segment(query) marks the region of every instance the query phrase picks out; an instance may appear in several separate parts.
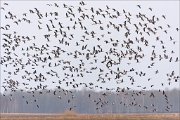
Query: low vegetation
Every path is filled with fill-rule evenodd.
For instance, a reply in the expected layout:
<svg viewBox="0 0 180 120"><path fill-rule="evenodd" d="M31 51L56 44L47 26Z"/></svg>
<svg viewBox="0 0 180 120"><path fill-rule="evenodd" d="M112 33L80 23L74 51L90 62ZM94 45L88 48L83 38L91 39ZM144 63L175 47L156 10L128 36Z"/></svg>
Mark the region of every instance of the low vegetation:
<svg viewBox="0 0 180 120"><path fill-rule="evenodd" d="M179 113L173 114L99 114L95 115L89 114L78 114L74 112L71 112L67 111L63 114L1 114L1 120L180 120L180 115Z"/></svg>

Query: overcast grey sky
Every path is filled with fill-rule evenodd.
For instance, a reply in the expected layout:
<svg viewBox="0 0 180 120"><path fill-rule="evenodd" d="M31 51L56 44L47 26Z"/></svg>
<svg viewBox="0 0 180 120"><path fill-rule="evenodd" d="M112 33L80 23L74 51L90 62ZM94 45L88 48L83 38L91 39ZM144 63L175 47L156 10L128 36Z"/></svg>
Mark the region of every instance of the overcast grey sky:
<svg viewBox="0 0 180 120"><path fill-rule="evenodd" d="M44 14L47 12L51 12L57 11L59 14L58 19L63 25L70 26L72 25L65 16L67 9L62 8L64 3L70 6L74 6L76 10L74 13L78 15L77 9L79 5L79 1L59 1L61 2L53 1L4 1L9 4L4 6L4 2L1 2L1 6L6 10L1 10L1 26L10 25L10 30L6 31L1 29L1 57L5 55L4 53L5 51L2 47L3 43L2 36L3 33L12 33L12 35L15 30L19 35L29 36L31 37L36 36L36 40L29 41L25 44L21 43L21 46L14 51L22 60L25 64L27 62L28 58L22 55L23 51L21 51L22 48L26 49L26 48L34 43L39 47L48 43L50 47L48 52L54 49L55 44L56 45L67 51L72 52L76 50L81 50L81 48L74 45L70 47L58 44L58 38L54 38L49 42L45 40L43 35L47 33L47 30L43 29L40 31L37 26L38 22L38 18L37 15L31 14L29 12L30 9L34 10L35 7ZM102 10L106 9L106 4L110 8L114 8L120 12L120 14L123 14L123 9L128 12L132 13L132 24L138 23L136 16L139 12L151 18L154 15L160 19L157 24L168 30L168 34L167 35L162 32L158 32L157 36L163 41L166 47L168 55L172 57L174 61L176 57L179 57L179 33L174 29L179 28L179 1L85 1L86 5L82 7L89 9L92 7L95 9L101 8ZM174 69L176 77L179 73L179 61L169 63L168 60L155 61L155 65L151 70L146 67L151 63L152 63L149 59L152 49L151 47L142 47L144 55L145 53L145 58L138 64L133 61L129 67L127 64L128 60L124 59L120 65L121 70L128 70L133 67L138 72L142 71L146 73L146 77L140 77L133 74L129 73L129 75L133 76L135 80L134 85L131 85L129 80L128 75L121 77L124 81L123 83L117 84L117 80L113 80L109 81L105 79L106 83L97 82L98 76L98 70L93 71L91 74L84 74L84 78L73 77L77 83L83 82L87 84L91 82L95 85L101 86L104 88L118 88L116 87L124 88L128 87L134 89L142 89L144 86L148 89L162 89L169 88L167 89L179 88L179 81L177 82L171 81L171 85L168 84L166 73L170 74ZM43 63L35 68L38 73L42 73L46 74L47 71L54 70L59 74L60 78L53 77L46 75L47 81L40 84L47 85L49 89L59 85L57 80L65 78L63 70L62 72L62 66L49 68L47 65L43 70L41 66L45 63ZM84 60L85 66L83 67L89 70L93 67L97 66L101 68L106 72L108 70L105 65L100 63L103 59L103 54L97 56L98 62L95 64L88 64L95 59L88 61L84 58L75 59L70 56L63 54L60 59L63 60L67 60L71 61L74 66L78 66L80 59ZM23 13L27 13L27 19L30 19L32 23L21 22L18 26L11 20L7 20L4 16L8 14L9 11L18 17L23 19ZM25 74L24 70L16 75L11 75L10 79L16 80L21 83L19 88L23 88L22 82L29 83L28 88L32 87L36 87L40 83L31 81L31 82L22 79L22 75L26 75ZM16 68L21 67L19 66L13 67L13 63L6 68L5 65L1 65L1 86L6 85L6 83L3 83L5 78L7 80L8 74L3 70L14 72ZM98 42L92 39L82 44L89 45L86 47L92 50L93 46L101 45L104 51L108 51L111 46L107 46L102 40L98 41ZM162 49L159 43L156 42L154 36L145 35L145 38L149 41L150 45L155 45L157 46L155 50L156 54L162 54ZM102 36L103 32L97 28L91 25L88 20L82 23L88 28L95 31L97 35ZM108 39L111 37L115 40L123 41L123 34L115 32L112 28L112 36L108 36L105 38ZM81 36L84 35L80 29L76 29L78 30L72 31L75 37L76 41L68 41L73 44L79 39L82 39ZM121 19L113 19L112 22L117 24L122 23L123 18ZM45 27L46 23L50 23L48 18L40 20L45 25L41 27ZM99 18L102 22L107 24L111 19L107 18L105 19ZM32 66L28 66L24 68L32 73L33 71ZM61 86L68 89L73 87L66 87L66 83L63 81ZM177 41L175 45L169 39L170 35L173 37L173 41ZM135 39L137 35L132 33L131 39ZM31 55L38 53L34 50L30 51ZM60 7L54 7L54 3L57 3ZM59 59L55 59L50 62L57 62ZM159 70L159 74L154 74L157 69ZM165 21L162 17L162 14L166 16ZM90 14L90 10L87 10L86 14ZM134 43L134 48L136 48L138 44ZM116 50L123 50L120 46ZM168 24L172 27L168 29L167 24ZM141 9L138 8L137 5L141 5ZM72 79L68 79L65 81L72 81ZM151 81L147 81L148 78L151 78ZM134 29L131 25L129 29ZM172 49L175 53L171 54ZM47 4L52 4L52 6L48 6ZM149 8L152 8L153 11L150 11ZM164 86L160 85L164 82ZM52 81L57 82L52 84ZM109 77L115 77L110 75L109 75ZM112 55L112 59L115 59ZM151 85L155 85L152 88ZM42 57L46 55L41 55ZM82 87L76 89L84 88Z"/></svg>

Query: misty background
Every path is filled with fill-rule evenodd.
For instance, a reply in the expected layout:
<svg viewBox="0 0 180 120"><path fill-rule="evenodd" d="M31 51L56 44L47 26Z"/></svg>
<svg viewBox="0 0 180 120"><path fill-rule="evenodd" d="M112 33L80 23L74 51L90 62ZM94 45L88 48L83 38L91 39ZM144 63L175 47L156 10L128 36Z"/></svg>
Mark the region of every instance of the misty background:
<svg viewBox="0 0 180 120"><path fill-rule="evenodd" d="M4 96L1 93L0 106L1 104L0 111L2 113L63 113L70 110L70 108L74 108L70 111L75 111L75 112L84 114L111 113L179 113L180 99L179 100L180 92L178 89L170 90L165 91L168 98L168 103L166 102L165 97L161 92L156 90L144 91L140 95L140 91L121 92L116 93L104 91L98 92L84 89L80 91L72 90L72 93L63 94L65 93L62 91L60 91L55 96L52 89L50 93L46 91L35 91L35 97L32 96L32 92L24 92L18 91L15 93L9 93ZM155 97L149 97L153 91ZM73 96L73 101L70 103L67 101L72 98ZM102 101L97 104L97 103L101 97ZM40 106L37 109L37 103ZM137 93L134 95L133 97L133 93ZM89 94L92 96L89 98ZM38 102L34 102L35 99ZM136 101L133 100L135 97ZM103 95L106 93L106 96ZM25 102L28 101L28 105L27 102Z"/></svg>

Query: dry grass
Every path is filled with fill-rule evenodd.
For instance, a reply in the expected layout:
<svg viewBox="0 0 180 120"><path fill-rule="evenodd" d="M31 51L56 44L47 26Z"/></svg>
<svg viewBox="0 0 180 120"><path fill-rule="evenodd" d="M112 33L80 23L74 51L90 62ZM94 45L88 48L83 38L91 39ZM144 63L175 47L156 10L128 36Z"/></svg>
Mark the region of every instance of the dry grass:
<svg viewBox="0 0 180 120"><path fill-rule="evenodd" d="M1 114L0 119L1 120L180 120L180 115L179 113L173 114L102 114L94 115L78 114L74 112L70 112L68 111L63 114Z"/></svg>

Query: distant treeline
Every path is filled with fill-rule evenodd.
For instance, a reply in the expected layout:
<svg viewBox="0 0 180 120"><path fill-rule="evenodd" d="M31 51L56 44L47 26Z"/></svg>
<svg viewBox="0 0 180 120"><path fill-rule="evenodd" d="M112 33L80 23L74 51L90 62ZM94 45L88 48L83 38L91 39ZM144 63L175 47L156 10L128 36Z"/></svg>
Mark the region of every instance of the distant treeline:
<svg viewBox="0 0 180 120"><path fill-rule="evenodd" d="M153 113L151 112L160 113L167 113L171 112L178 113L180 112L180 90L175 89L173 90L165 91L164 95L162 91L155 90L147 91L125 91L107 92L103 91L99 92L87 90L76 91L74 90L69 91L65 90L59 90L54 90L30 91L25 91L7 92L0 95L0 112L3 113L61 113L65 111L70 110L80 113L94 114L97 113Z"/></svg>

